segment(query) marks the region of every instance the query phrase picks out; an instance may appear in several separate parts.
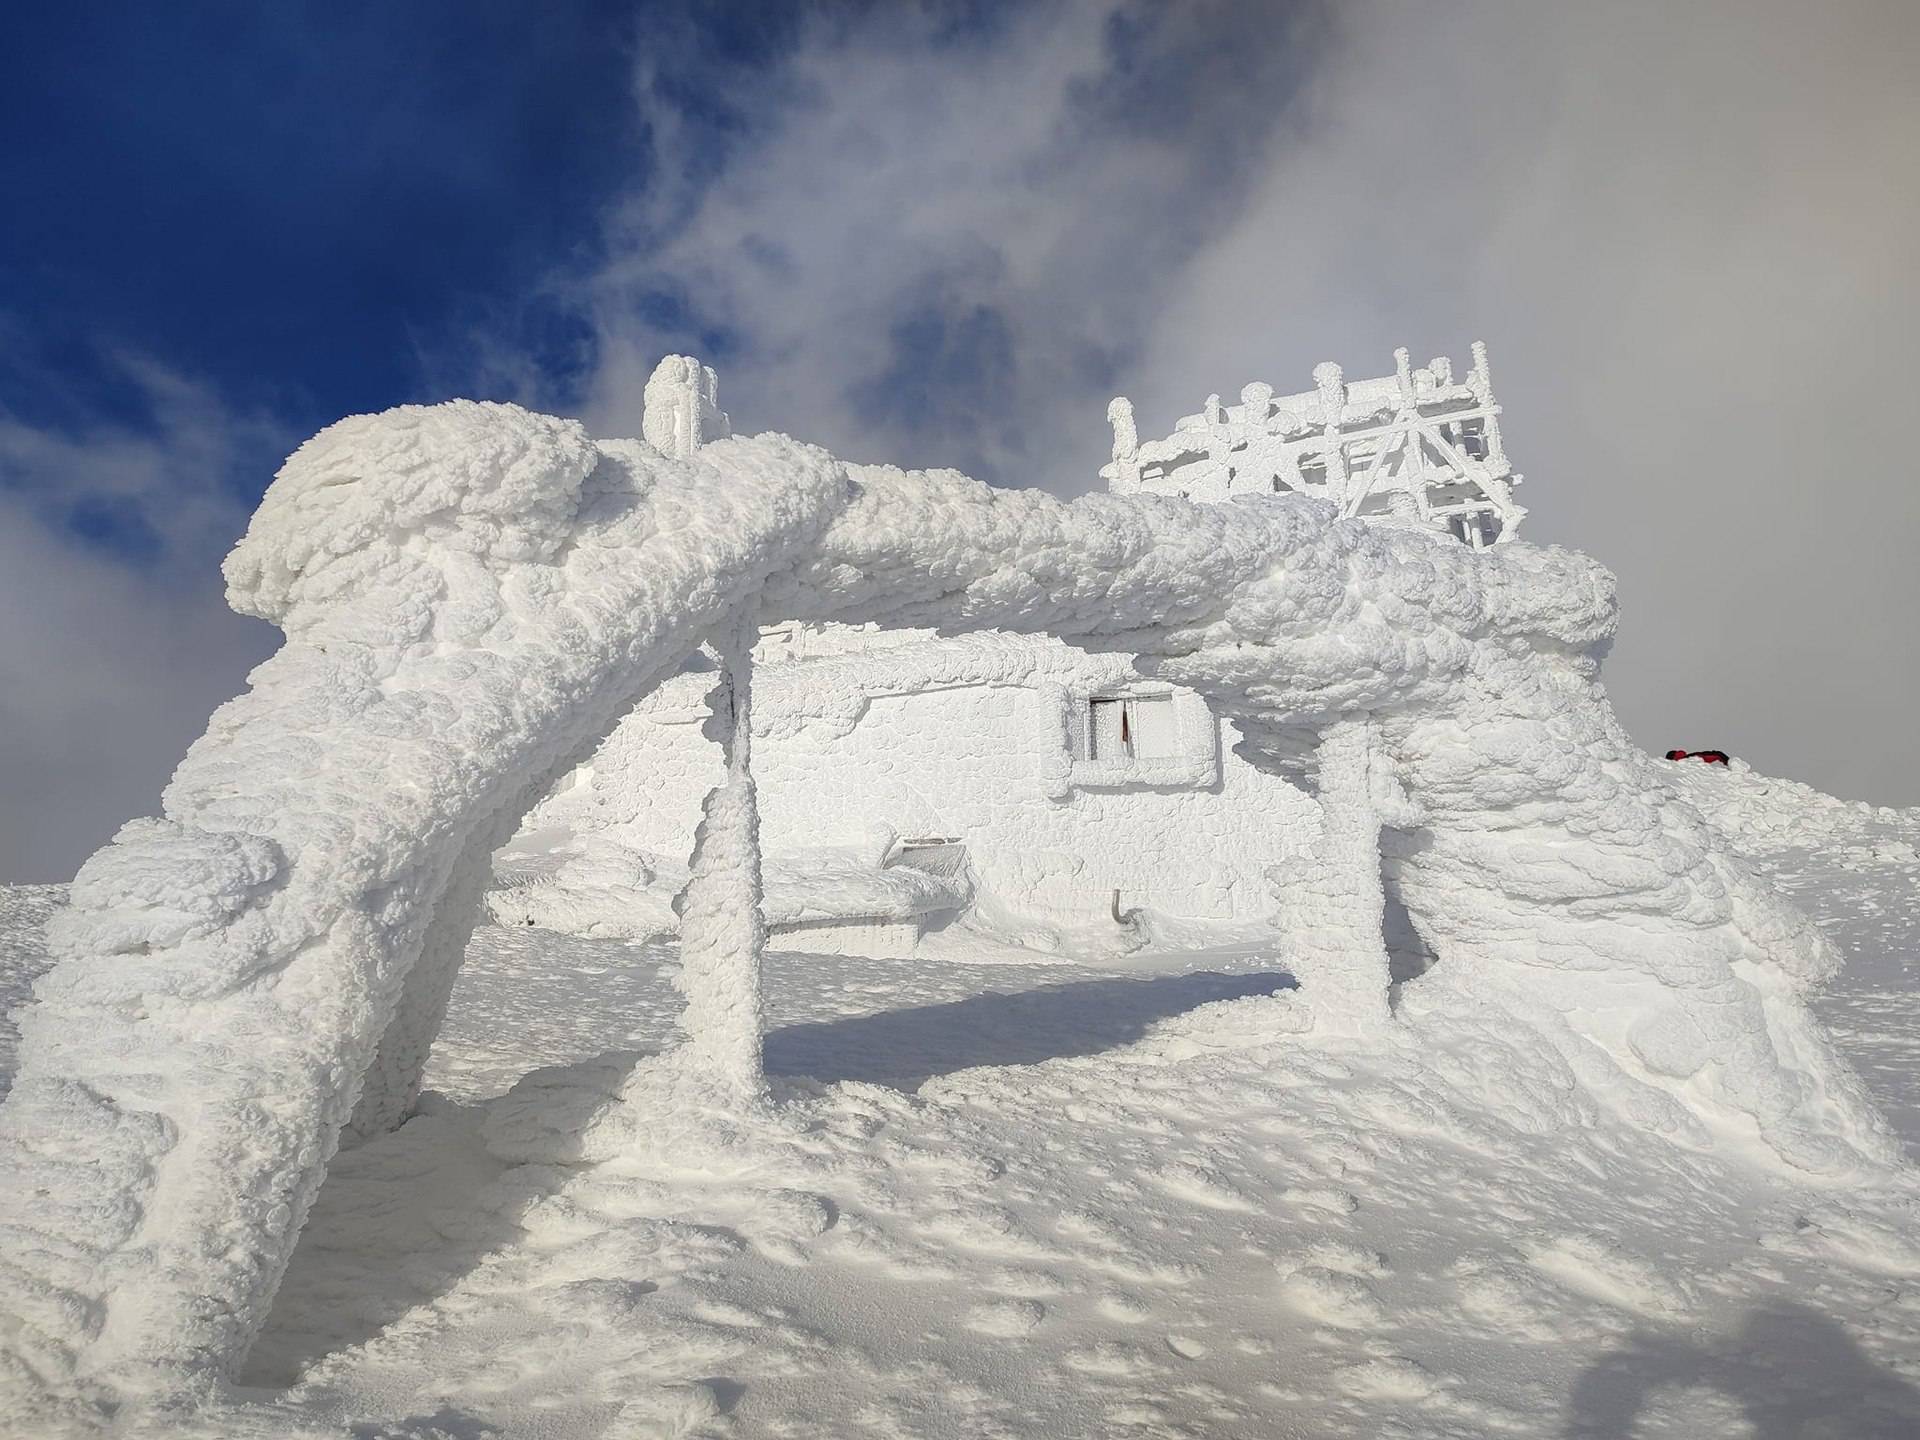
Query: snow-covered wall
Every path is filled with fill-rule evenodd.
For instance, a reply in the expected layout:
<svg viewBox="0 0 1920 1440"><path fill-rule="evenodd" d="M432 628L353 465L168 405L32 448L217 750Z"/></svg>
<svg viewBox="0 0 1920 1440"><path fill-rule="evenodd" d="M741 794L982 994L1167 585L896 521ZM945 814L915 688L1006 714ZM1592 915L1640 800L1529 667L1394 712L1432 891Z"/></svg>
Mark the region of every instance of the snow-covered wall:
<svg viewBox="0 0 1920 1440"><path fill-rule="evenodd" d="M1297 771L1330 724L1365 721L1372 766L1405 793L1400 816L1382 815L1389 880L1454 980L1536 1022L1594 1089L1693 1139L1742 1133L1788 1164L1837 1173L1893 1155L1885 1132L1795 994L1826 959L1809 926L1725 855L1613 720L1595 658L1614 625L1611 576L1582 555L1516 543L1479 553L1427 532L1336 521L1322 502L1292 496L1206 507L1154 496L1056 498L993 489L955 474L853 466L780 436L724 439L673 459L640 442L593 442L577 424L463 401L342 421L291 458L227 566L234 604L280 624L289 639L189 752L164 798L165 818L135 822L83 867L51 939L58 961L23 1018L19 1078L0 1115L5 1385L82 1409L191 1390L232 1369L261 1320L343 1129L378 1130L405 1115L475 912L490 854L554 781L590 755L622 714L708 638L779 617L1047 632L1089 649L1134 656L1141 676L1192 690L1240 728L1245 758L1269 772Z"/></svg>
<svg viewBox="0 0 1920 1440"><path fill-rule="evenodd" d="M1246 919L1272 912L1267 869L1309 842L1319 823L1313 799L1283 778L1256 770L1229 748L1238 738L1195 694L1140 679L1126 656L1085 654L1054 640L988 634L901 643L758 667L755 764L765 849L777 858L826 846L862 847L887 830L908 839L941 836L964 840L981 898L1001 913L1044 922L1102 917L1138 906L1193 919ZM698 676L657 692L617 728L576 781L528 817L527 831L597 832L675 865L684 861L701 800L720 775L717 750L701 736ZM1159 753L1133 758L1084 759L1085 715L1094 697L1164 696L1171 723Z"/></svg>

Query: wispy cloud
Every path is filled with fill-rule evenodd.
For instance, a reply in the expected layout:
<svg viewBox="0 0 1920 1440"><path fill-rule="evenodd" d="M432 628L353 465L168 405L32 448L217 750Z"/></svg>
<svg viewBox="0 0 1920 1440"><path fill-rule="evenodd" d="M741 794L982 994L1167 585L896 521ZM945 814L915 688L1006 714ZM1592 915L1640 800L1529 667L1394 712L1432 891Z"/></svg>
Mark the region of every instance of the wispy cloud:
<svg viewBox="0 0 1920 1440"><path fill-rule="evenodd" d="M0 413L0 650L0 881L61 881L130 815L153 812L165 780L216 704L242 689L245 673L274 647L273 631L226 610L217 563L244 526L250 506L235 475L244 457L284 450L287 439L261 417L234 414L207 387L142 357L122 354L111 360L141 419L82 412L55 426Z"/></svg>
<svg viewBox="0 0 1920 1440"><path fill-rule="evenodd" d="M723 365L727 402L749 426L791 428L857 457L961 466L990 479L1081 488L1092 480L1112 384L1139 347L1155 292L1236 212L1249 173L1302 77L1319 10L1256 4L1139 5L1116 2L1021 9L987 26L956 27L947 7L879 7L856 25L817 20L775 72L736 76L700 99L728 116L731 138L716 172L700 173L713 147L689 142L685 97L656 58L639 76L638 96L655 139L658 162L614 219L610 261L585 283L601 357L588 397L589 419L605 429L634 430L644 376L664 349L698 348Z"/></svg>

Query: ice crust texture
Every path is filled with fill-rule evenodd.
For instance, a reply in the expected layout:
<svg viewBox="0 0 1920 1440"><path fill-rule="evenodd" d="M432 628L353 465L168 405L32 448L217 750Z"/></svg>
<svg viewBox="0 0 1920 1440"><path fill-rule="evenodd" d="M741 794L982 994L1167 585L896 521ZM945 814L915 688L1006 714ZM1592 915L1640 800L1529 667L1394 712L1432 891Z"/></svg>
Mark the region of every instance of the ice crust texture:
<svg viewBox="0 0 1920 1440"><path fill-rule="evenodd" d="M20 1073L1 1114L0 1386L66 1417L200 1393L234 1371L262 1319L336 1144L389 1129L409 1112L488 878L489 857L547 791L701 644L779 618L1051 633L1085 648L1134 655L1140 673L1191 688L1239 726L1250 762L1293 775L1322 763L1328 866L1378 833L1387 879L1445 968L1449 993L1472 992L1530 1023L1599 1100L1689 1144L1749 1145L1760 1160L1843 1178L1890 1163L1894 1144L1798 996L1832 961L1810 924L1741 866L1620 729L1597 676L1614 620L1613 577L1582 554L1516 543L1477 553L1435 533L1337 519L1321 502L1282 496L1206 507L1154 496L1056 498L994 489L956 474L850 465L781 435L720 439L681 459L511 406L457 402L341 421L291 456L226 565L233 606L281 626L288 640L190 749L163 798L164 818L134 821L82 868L49 938L57 962L23 1016ZM1387 1025L1377 886L1282 874L1281 886L1322 886L1297 908L1304 999L1325 1024ZM755 999L709 989L694 1047L736 1058L759 1053ZM717 862L748 833L751 797L743 772L709 810ZM725 945L725 917L701 916L696 944Z"/></svg>

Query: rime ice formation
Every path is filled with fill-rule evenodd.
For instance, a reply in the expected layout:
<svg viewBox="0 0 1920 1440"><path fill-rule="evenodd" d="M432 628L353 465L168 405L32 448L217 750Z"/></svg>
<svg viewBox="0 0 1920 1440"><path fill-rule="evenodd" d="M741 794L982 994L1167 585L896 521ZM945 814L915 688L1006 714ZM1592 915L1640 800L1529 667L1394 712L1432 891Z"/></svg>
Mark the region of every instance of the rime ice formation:
<svg viewBox="0 0 1920 1440"><path fill-rule="evenodd" d="M1321 772L1321 875L1288 949L1331 956L1318 981L1304 959L1302 1000L1330 1026L1349 1002L1386 1027L1378 914L1389 889L1439 956L1430 990L1519 1016L1597 1096L1694 1143L1744 1143L1788 1166L1841 1175L1892 1157L1887 1133L1797 997L1827 958L1808 925L1729 857L1613 720L1595 658L1613 629L1612 577L1585 556L1513 542L1479 550L1425 525L1367 525L1310 496L1266 494L1208 506L1150 493L1061 500L939 473L853 465L776 434L675 446L591 439L579 425L507 406L461 402L341 421L291 457L226 565L233 604L280 625L288 639L186 755L155 819L132 822L82 869L50 938L57 961L24 1016L18 1080L0 1115L6 1260L2 1381L55 1417L198 1393L234 1371L259 1326L336 1144L395 1124L410 1108L496 850L558 779L589 759L623 715L711 642L722 651L742 711L750 672L741 629L780 620L1036 632L1131 660L1140 681L1192 691L1238 731L1240 754L1264 773ZM758 1081L750 721L730 722L727 779L711 800L684 907L694 1041L656 1067L646 1094L721 1112ZM576 1128L617 1149L635 1134L617 1074ZM556 1116L534 1103L498 1137L505 1145Z"/></svg>
<svg viewBox="0 0 1920 1440"><path fill-rule="evenodd" d="M1526 512L1512 496L1519 481L1505 455L1486 347L1475 341L1472 366L1464 382L1455 383L1451 361L1442 356L1415 370L1405 348L1395 351L1395 375L1350 383L1331 361L1314 369L1315 390L1278 398L1264 381L1243 386L1240 405L1224 407L1214 395L1199 413L1182 418L1171 437L1141 444L1129 401L1116 398L1108 412L1114 428L1113 462L1102 470L1115 493L1149 492L1210 501L1245 494L1302 493L1331 501L1343 515L1380 515L1442 527L1475 548L1513 538Z"/></svg>

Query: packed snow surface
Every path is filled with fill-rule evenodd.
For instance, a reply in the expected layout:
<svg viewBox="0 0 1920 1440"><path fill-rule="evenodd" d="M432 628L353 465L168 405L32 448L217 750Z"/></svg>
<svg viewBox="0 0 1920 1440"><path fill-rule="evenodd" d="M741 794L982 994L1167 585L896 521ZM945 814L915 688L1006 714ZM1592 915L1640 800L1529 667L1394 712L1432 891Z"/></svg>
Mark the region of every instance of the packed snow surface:
<svg viewBox="0 0 1920 1440"><path fill-rule="evenodd" d="M367 1433L686 1434L708 1425L765 1434L1302 1433L1524 1433L1577 1353L1604 1367L1572 1420L1602 1434L1615 1398L1700 1371L1709 1430L1774 1378L1740 1369L1757 1349L1813 1352L1875 1425L1907 1401L1907 1381L1836 1316L1912 1337L1913 1211L1896 1139L1804 1000L1840 954L1619 729L1597 677L1613 621L1612 577L1581 555L1515 543L1477 552L1426 530L1337 520L1324 502L1289 496L1203 507L1152 495L1060 501L934 473L848 465L780 436L722 439L677 456L506 406L457 403L342 421L291 458L227 565L232 601L289 637L183 760L156 819L135 821L82 868L53 924L1 1124L5 1258L0 1373L18 1428L217 1424L222 1398L302 1377L271 1413L227 1410L234 1424L386 1425ZM1208 1002L1050 1008L984 1028L1007 1045L956 1059L884 1013L864 1041L771 1034L761 1083L760 896L743 674L713 706L730 778L710 799L682 905L683 1044L604 992L660 978L662 956L624 944L475 930L495 851L633 704L711 641L733 672L752 624L781 617L1047 632L1206 697L1259 769L1317 775L1324 832L1309 858L1275 873L1287 920L1264 951L1221 966L1262 978ZM565 1032L502 1096L437 1078L487 1051L434 1038L493 1003ZM1390 897L1439 963L1391 997L1381 926ZM917 962L898 972L918 1003L951 982ZM489 956L525 973L489 986Z"/></svg>
<svg viewBox="0 0 1920 1440"><path fill-rule="evenodd" d="M1602 1112L1565 1125L1552 1059L1513 1027L1448 993L1411 1005L1441 969L1408 987L1402 1043L1378 1050L1288 1027L1287 957L1269 944L1084 963L959 937L907 961L775 952L767 958L767 1061L791 1127L731 1135L676 1159L633 1166L513 1165L487 1151L488 1112L529 1072L557 1064L584 1078L675 1041L674 947L484 926L476 934L432 1062L422 1114L336 1160L233 1400L173 1433L231 1436L717 1436L1578 1437L1911 1436L1920 1419L1920 1222L1911 1188L1813 1185L1655 1139ZM1809 810L1807 841L1783 831L1755 862L1798 896L1846 958L1813 1003L1920 1154L1920 866L1893 851L1920 836L1920 815L1889 821ZM0 891L0 958L17 986L48 963L37 936L58 891Z"/></svg>

